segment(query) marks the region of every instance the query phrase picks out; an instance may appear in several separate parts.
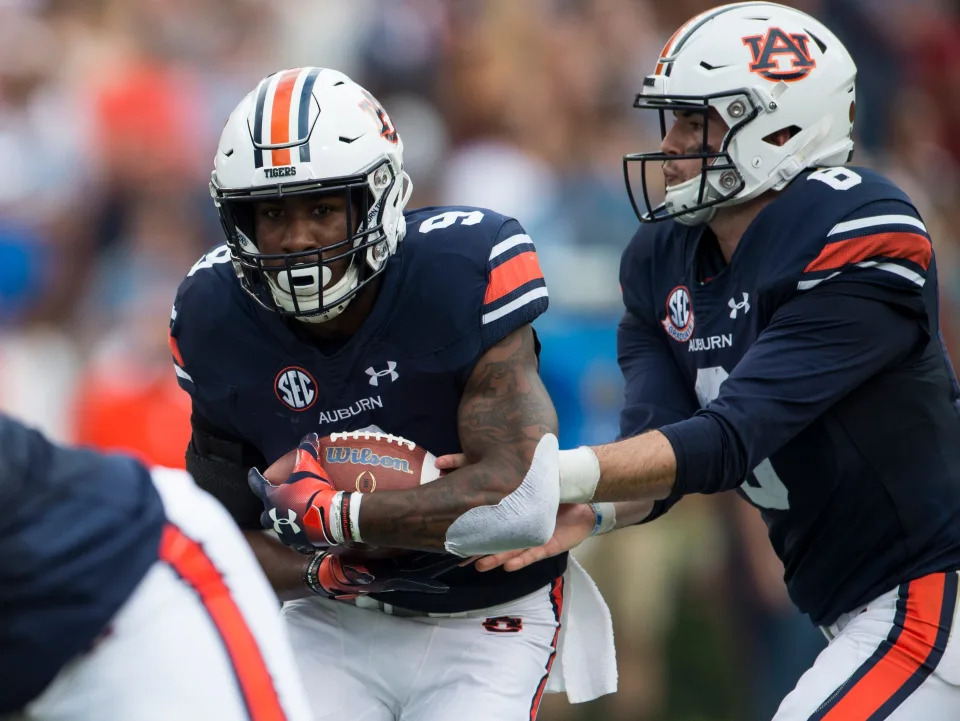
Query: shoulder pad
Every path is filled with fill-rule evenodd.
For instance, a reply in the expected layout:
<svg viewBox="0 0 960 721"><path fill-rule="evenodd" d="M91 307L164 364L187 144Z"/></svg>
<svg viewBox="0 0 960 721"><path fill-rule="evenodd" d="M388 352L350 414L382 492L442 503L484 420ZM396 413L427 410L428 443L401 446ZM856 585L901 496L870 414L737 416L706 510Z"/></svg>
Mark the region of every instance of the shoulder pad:
<svg viewBox="0 0 960 721"><path fill-rule="evenodd" d="M224 243L210 250L195 263L179 286L171 313L169 343L180 385L189 392L193 392L193 380L191 373L197 370L191 360L204 353L202 349L210 337L224 333L224 319L237 314L238 300L245 301L245 294L237 279L230 261L229 249Z"/></svg>
<svg viewBox="0 0 960 721"><path fill-rule="evenodd" d="M515 329L532 321L547 309L548 294L534 244L517 220L487 209L464 206L447 206L418 209L407 214L407 234L403 243L408 285L412 283L421 297L421 305L433 308L429 315L435 316L447 335L479 332L483 350L494 345Z"/></svg>
<svg viewBox="0 0 960 721"><path fill-rule="evenodd" d="M800 177L758 217L756 232L772 241L765 255L763 281L780 302L842 274L845 281L860 281L909 290L921 288L932 256L932 246L924 224L908 196L894 184L874 171L860 168L835 167L817 170Z"/></svg>

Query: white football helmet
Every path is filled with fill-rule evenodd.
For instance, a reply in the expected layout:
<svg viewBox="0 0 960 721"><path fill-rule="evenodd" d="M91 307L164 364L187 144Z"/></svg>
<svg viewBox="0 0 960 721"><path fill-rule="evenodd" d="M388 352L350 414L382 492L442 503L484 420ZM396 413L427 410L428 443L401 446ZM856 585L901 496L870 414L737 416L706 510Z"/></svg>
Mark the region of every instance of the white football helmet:
<svg viewBox="0 0 960 721"><path fill-rule="evenodd" d="M852 156L856 66L848 52L832 32L814 18L798 10L770 2L744 2L716 7L692 18L674 33L661 53L653 74L646 77L633 106L659 111L662 134L666 135L673 111L708 113L714 107L729 127L718 152L708 152L706 119L701 153L670 155L660 152L630 154L624 157L624 171L630 200L641 222L652 222L670 218L687 225L708 223L719 207L742 203L770 190L781 190L805 168L846 164ZM650 201L646 179L647 163L661 163L669 159L700 159L703 167L697 177L667 188L665 201L655 209ZM647 210L641 210L631 182L630 163L640 162L641 196ZM780 130L790 130L791 138L779 146L766 139Z"/></svg>
<svg viewBox="0 0 960 721"><path fill-rule="evenodd" d="M233 110L222 132L211 178L211 192L225 232L235 270L244 289L261 304L281 314L309 322L323 322L340 315L361 288L379 275L405 235L404 208L413 188L402 164L403 144L387 113L370 93L338 71L314 67L283 70L266 77ZM347 194L348 236L343 242L323 250L343 249L322 261L316 250L270 255L260 253L254 231L252 202L315 192ZM351 261L339 278L329 266L347 256ZM358 217L352 218L353 208L359 208Z"/></svg>

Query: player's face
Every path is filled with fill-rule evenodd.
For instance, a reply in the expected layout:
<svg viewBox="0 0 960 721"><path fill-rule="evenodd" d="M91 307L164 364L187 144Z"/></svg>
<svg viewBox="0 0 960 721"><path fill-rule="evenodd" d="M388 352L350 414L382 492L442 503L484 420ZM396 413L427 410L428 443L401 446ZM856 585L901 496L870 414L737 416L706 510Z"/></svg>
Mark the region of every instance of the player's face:
<svg viewBox="0 0 960 721"><path fill-rule="evenodd" d="M696 154L704 152L718 152L728 128L716 109L711 108L707 114L696 111L687 112L675 111L672 124L663 139L661 146L663 152L670 155ZM698 176L702 168L702 160L696 158L680 160L668 160L663 163L663 171L666 187L674 186ZM707 127L707 140L705 148L703 135L705 118Z"/></svg>
<svg viewBox="0 0 960 721"><path fill-rule="evenodd" d="M316 250L326 262L344 254L350 248L344 244L348 237L348 221L354 230L358 223L356 208L351 208L345 192L317 193L259 202L254 205L254 228L257 245L261 253L268 255L286 254ZM332 262L329 266L335 280L341 276L349 263L349 257ZM283 266L283 260L265 261L265 265ZM301 262L316 262L316 256L305 256Z"/></svg>

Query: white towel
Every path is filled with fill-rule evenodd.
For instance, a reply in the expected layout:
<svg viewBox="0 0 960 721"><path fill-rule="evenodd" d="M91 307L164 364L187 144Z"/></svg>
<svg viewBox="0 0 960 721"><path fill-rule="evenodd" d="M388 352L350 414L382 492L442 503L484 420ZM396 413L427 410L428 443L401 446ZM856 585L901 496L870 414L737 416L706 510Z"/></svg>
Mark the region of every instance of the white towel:
<svg viewBox="0 0 960 721"><path fill-rule="evenodd" d="M582 703L616 691L618 678L612 623L610 612L594 582L571 554L564 577L563 606L561 616L561 628L555 660L545 690L549 693L566 692L569 703Z"/></svg>

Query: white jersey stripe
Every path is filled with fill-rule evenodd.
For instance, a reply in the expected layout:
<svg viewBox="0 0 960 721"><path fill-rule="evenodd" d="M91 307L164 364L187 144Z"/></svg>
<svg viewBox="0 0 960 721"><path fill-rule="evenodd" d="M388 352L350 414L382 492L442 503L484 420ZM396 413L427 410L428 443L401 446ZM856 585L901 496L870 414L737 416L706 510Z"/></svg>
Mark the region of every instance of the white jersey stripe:
<svg viewBox="0 0 960 721"><path fill-rule="evenodd" d="M848 221L837 224L828 232L828 236L836 235L852 231L875 226L892 225L909 225L917 228L927 234L927 230L921 221L911 216L903 215L882 215Z"/></svg>
<svg viewBox="0 0 960 721"><path fill-rule="evenodd" d="M890 262L874 261L864 261L856 264L858 267L871 268L888 272L898 275L908 280L921 287L925 286L925 278L912 270L898 264ZM841 271L835 271L829 275L820 279L804 280L797 283L797 290L807 290L835 277L841 273Z"/></svg>
<svg viewBox="0 0 960 721"><path fill-rule="evenodd" d="M816 286L825 281L835 277L840 274L840 271L836 271L825 277L812 280L805 280L798 282L797 287L798 290L807 290Z"/></svg>
<svg viewBox="0 0 960 721"><path fill-rule="evenodd" d="M925 277L908 268L895 263L876 261L864 261L856 264L861 267L871 267L898 275L912 282L921 287L925 286Z"/></svg>
<svg viewBox="0 0 960 721"><path fill-rule="evenodd" d="M496 244L491 250L489 257L490 262L498 256L515 247L524 244L530 244L532 247L532 242L529 236L525 234L517 234L506 239Z"/></svg>
<svg viewBox="0 0 960 721"><path fill-rule="evenodd" d="M526 293L496 310L483 314L482 319L482 324L487 324L495 321L531 302L542 297L548 297L548 291L546 287L538 287Z"/></svg>
<svg viewBox="0 0 960 721"><path fill-rule="evenodd" d="M174 369L177 376L192 383L194 382L191 376L184 370L178 365L174 364Z"/></svg>

